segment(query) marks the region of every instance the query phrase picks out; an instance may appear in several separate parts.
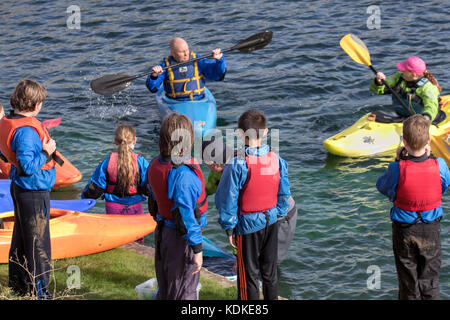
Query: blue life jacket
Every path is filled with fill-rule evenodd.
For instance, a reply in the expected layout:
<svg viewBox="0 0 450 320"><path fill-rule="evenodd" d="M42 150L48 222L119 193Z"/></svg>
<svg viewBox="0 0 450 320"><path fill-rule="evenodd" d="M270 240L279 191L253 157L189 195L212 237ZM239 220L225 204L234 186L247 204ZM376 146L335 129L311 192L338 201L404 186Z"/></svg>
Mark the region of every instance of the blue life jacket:
<svg viewBox="0 0 450 320"><path fill-rule="evenodd" d="M167 73L168 77L164 80L164 87L167 97L174 99L184 99L188 98L191 100L204 98L205 84L204 74L199 74L199 70L197 62L195 62L186 64L173 69L171 68L167 69ZM164 58L166 66L177 63L172 56ZM192 60L196 58L196 54L191 51Z"/></svg>

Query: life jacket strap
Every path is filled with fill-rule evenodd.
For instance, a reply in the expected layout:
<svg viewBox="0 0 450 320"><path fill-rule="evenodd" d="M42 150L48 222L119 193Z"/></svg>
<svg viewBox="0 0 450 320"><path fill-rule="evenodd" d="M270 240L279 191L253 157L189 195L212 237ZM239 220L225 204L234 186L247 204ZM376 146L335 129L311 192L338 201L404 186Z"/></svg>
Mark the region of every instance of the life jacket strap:
<svg viewBox="0 0 450 320"><path fill-rule="evenodd" d="M179 79L175 79L173 71L171 68L167 69L169 80L164 81L170 83L171 92L166 92L166 96L170 98L175 99L180 96L185 96L189 95L190 100L193 101L194 99L194 94L201 95L205 91L205 87L200 88L200 80L205 76L202 74L199 75L198 65L196 60L194 63L194 76L189 78ZM197 89L191 90L186 90L187 83L194 81L198 82L197 83ZM176 92L174 86L175 83L184 83L183 90L184 91ZM170 66L170 62L168 57L165 58L166 67ZM195 59L197 55L193 52L191 52L191 56Z"/></svg>
<svg viewBox="0 0 450 320"><path fill-rule="evenodd" d="M418 217L416 219L413 224L417 224L419 221L423 223L426 223L423 219L421 215L422 213L422 211L416 211Z"/></svg>

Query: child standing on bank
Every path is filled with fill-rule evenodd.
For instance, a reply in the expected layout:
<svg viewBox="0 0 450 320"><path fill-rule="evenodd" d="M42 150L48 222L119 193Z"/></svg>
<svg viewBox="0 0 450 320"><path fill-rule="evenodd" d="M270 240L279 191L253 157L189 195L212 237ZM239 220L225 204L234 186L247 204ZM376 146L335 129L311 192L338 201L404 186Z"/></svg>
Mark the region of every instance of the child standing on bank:
<svg viewBox="0 0 450 320"><path fill-rule="evenodd" d="M196 291L203 262L202 247L202 235L201 228L207 225L206 212L208 206L206 198L204 178L197 160L190 157L192 147L194 139L194 131L191 121L184 115L173 113L164 118L161 125L159 140L159 146L160 154L151 161L148 171L148 180L152 196L149 199L149 211L155 218L158 224L155 233L155 268L159 288L156 299L161 300L197 300ZM173 140L173 136L181 137L178 140Z"/></svg>
<svg viewBox="0 0 450 320"><path fill-rule="evenodd" d="M205 183L205 187L207 196L214 194L216 192L226 163L234 157L234 153L221 139L213 139L209 141L203 141L202 146L202 155L204 163L207 165L210 171ZM289 209L285 216L278 218L278 254L277 265L281 264L286 257L295 232L298 214L297 208L294 200L291 195L288 200L289 202Z"/></svg>
<svg viewBox="0 0 450 320"><path fill-rule="evenodd" d="M140 214L144 213L142 202L146 200L145 195L149 195L146 185L146 175L149 163L143 156L133 152L137 140L135 129L128 125L120 125L115 131L115 135L114 142L118 149L113 152L100 163L83 191L81 198L87 198L96 199L103 195L105 202L106 214L118 214L127 215Z"/></svg>
<svg viewBox="0 0 450 320"><path fill-rule="evenodd" d="M50 210L50 190L54 185L56 177L55 161L59 159L54 154L56 150L56 144L40 121L35 118L40 111L46 96L46 89L38 82L30 80L22 80L17 85L9 101L14 110L8 115L3 117L0 121L0 153L12 164L9 176L11 180L11 194L14 205L14 225L9 256L9 285L15 295L24 296L30 293L40 299L51 299L52 295L49 291L49 283L51 256L49 224Z"/></svg>
<svg viewBox="0 0 450 320"><path fill-rule="evenodd" d="M277 219L286 215L289 207L290 187L288 179L288 164L271 150L269 146L262 144L262 139L268 132L265 115L257 110L248 110L241 115L238 122L239 133L245 144L244 155L239 154L226 164L218 186L215 201L219 214L219 223L226 232L231 246L237 250L238 288L238 300L259 300L259 273L262 279L264 299L278 299L277 263L278 247L278 230Z"/></svg>
<svg viewBox="0 0 450 320"><path fill-rule="evenodd" d="M379 178L376 185L378 190L389 198L394 203L391 211L393 248L399 286L399 292L398 296L400 300L418 300L439 299L439 280L441 259L440 223L443 213L441 205L442 194L446 191L450 183L450 173L447 165L443 159L429 156L429 146L430 138L429 133L430 121L422 115L414 115L405 120L403 124L403 142L406 147L398 149L396 161L389 164L387 171Z"/></svg>

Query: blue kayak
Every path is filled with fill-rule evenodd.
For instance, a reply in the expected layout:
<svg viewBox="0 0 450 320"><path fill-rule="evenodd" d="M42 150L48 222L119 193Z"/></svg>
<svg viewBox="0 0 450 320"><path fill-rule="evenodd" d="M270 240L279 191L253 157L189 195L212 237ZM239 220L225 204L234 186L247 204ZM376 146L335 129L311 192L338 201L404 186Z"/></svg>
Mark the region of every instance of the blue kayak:
<svg viewBox="0 0 450 320"><path fill-rule="evenodd" d="M96 201L93 199L77 199L73 200L50 200L50 207L52 208L61 209L84 212L90 209L95 205ZM10 193L10 185L11 181L7 179L0 179L0 213L14 211L14 207L12 199Z"/></svg>
<svg viewBox="0 0 450 320"><path fill-rule="evenodd" d="M188 116L194 126L195 136L197 137L201 137L209 130L215 128L217 119L217 110L215 98L209 90L205 87L205 98L200 100L188 101L178 101L168 98L165 94L163 86L161 86L156 95L157 104L160 112L161 118L164 118L168 113L176 112Z"/></svg>
<svg viewBox="0 0 450 320"><path fill-rule="evenodd" d="M232 255L226 252L221 248L219 247L213 242L207 238L203 236L202 239L203 256L208 257L218 257L231 259L235 259L236 258Z"/></svg>

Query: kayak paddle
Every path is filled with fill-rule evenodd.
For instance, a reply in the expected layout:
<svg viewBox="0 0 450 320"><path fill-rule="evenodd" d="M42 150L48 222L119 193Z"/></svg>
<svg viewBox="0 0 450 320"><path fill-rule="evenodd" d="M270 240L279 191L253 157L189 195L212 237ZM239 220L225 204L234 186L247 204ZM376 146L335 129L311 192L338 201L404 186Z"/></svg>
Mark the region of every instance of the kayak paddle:
<svg viewBox="0 0 450 320"><path fill-rule="evenodd" d="M55 119L50 119L42 121L43 126L48 130L58 126L60 124L61 120L61 118L53 118Z"/></svg>
<svg viewBox="0 0 450 320"><path fill-rule="evenodd" d="M340 46L356 63L368 66L373 72L376 76L377 72L371 64L369 51L364 43L361 39L356 36L352 34L346 34L340 41ZM400 98L395 91L393 91L385 80L381 82L391 91L393 95L402 106L407 110L408 114L412 115L413 113L411 111Z"/></svg>
<svg viewBox="0 0 450 320"><path fill-rule="evenodd" d="M94 80L90 84L92 90L98 94L105 95L109 95L123 90L127 88L133 80L153 73L153 71L143 73L132 76L129 76L122 72L123 73L112 74L106 75ZM262 48L269 44L272 38L273 32L268 30L254 35L246 39L241 41L232 47L221 51L223 53L238 50L245 53L251 52ZM202 59L212 57L212 53L199 57L163 68L164 70L193 62Z"/></svg>

